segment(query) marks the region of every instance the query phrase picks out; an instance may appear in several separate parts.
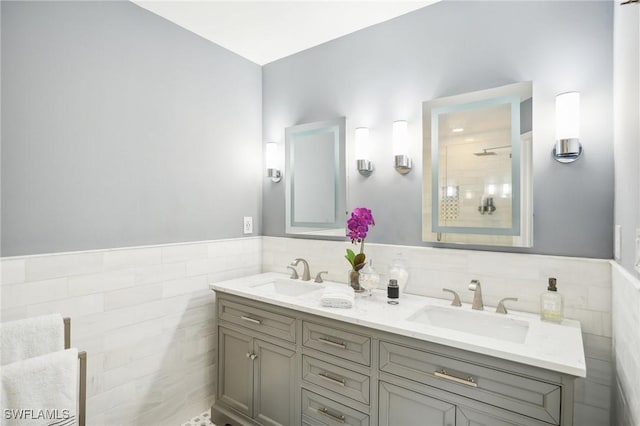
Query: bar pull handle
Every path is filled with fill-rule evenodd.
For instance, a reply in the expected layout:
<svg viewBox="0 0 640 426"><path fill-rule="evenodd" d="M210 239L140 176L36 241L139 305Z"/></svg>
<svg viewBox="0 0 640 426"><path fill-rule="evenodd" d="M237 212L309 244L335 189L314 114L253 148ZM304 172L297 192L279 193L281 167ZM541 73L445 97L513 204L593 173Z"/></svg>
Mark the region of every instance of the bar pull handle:
<svg viewBox="0 0 640 426"><path fill-rule="evenodd" d="M326 338L318 338L318 342L319 341L330 346L337 347L342 349L346 349L347 348L345 343L334 342Z"/></svg>
<svg viewBox="0 0 640 426"><path fill-rule="evenodd" d="M339 415L333 414L326 408L322 408L318 409L319 413L324 415L340 423L345 423L345 416L343 415Z"/></svg>
<svg viewBox="0 0 640 426"><path fill-rule="evenodd" d="M260 325L261 323L261 321L256 319L244 316L241 316L240 318L245 321Z"/></svg>
<svg viewBox="0 0 640 426"><path fill-rule="evenodd" d="M343 387L345 386L345 381L344 379L340 379L334 378L325 373L319 373L318 376L324 380Z"/></svg>
<svg viewBox="0 0 640 426"><path fill-rule="evenodd" d="M436 377L437 377L451 381L457 383L462 384L473 387L477 387L478 386L473 377L469 376L469 377L465 379L449 375L445 369L441 369L443 370L433 372Z"/></svg>

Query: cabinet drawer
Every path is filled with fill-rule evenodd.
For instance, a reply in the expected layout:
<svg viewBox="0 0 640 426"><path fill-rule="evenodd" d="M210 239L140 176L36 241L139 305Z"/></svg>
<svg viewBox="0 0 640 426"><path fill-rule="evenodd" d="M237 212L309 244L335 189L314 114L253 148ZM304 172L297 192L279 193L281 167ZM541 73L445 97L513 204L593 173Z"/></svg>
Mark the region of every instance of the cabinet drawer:
<svg viewBox="0 0 640 426"><path fill-rule="evenodd" d="M370 337L361 335L331 327L305 321L303 324L303 345L338 357L346 359L369 366L370 364L371 341Z"/></svg>
<svg viewBox="0 0 640 426"><path fill-rule="evenodd" d="M369 416L366 414L348 407L344 405L302 388L302 411L303 421L305 417L315 420L321 424L326 425L338 425L365 426L369 426Z"/></svg>
<svg viewBox="0 0 640 426"><path fill-rule="evenodd" d="M302 379L308 382L312 383L339 394L367 404L370 402L370 380L369 376L314 358L307 356L303 356L302 365Z"/></svg>
<svg viewBox="0 0 640 426"><path fill-rule="evenodd" d="M451 358L445 357L439 354L407 347L387 342L380 342L380 370L490 404L553 424L559 424L560 418L561 392L560 386Z"/></svg>
<svg viewBox="0 0 640 426"><path fill-rule="evenodd" d="M272 336L291 342L296 342L295 327L295 318L284 315L259 308L245 305L222 299L218 299L218 317L222 320L235 324Z"/></svg>

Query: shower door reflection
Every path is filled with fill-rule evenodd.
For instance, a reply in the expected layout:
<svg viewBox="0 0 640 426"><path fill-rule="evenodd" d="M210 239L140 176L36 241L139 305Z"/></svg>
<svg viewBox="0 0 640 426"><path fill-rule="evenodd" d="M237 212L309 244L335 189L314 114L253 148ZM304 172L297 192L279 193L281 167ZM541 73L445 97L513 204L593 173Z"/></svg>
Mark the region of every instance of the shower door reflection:
<svg viewBox="0 0 640 426"><path fill-rule="evenodd" d="M517 84L428 101L423 104L423 163L425 167L423 178L423 240L427 241L510 246L532 246L532 188L531 183L532 91L530 82Z"/></svg>
<svg viewBox="0 0 640 426"><path fill-rule="evenodd" d="M504 228L509 229L513 228L512 159L512 102L506 102L474 108L444 112L438 115L438 139L439 143L438 156L438 174L437 225L442 228L456 227L475 228Z"/></svg>

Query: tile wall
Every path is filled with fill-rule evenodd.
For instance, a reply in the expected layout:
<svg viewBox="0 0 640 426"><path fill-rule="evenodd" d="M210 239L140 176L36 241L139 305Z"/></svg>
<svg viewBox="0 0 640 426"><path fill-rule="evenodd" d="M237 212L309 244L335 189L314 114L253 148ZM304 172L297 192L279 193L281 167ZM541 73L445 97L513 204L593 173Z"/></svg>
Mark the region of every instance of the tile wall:
<svg viewBox="0 0 640 426"><path fill-rule="evenodd" d="M466 288L471 279L481 280L485 305L495 306L502 297L519 297L519 302L508 304L519 311L538 312L539 295L546 290L548 277L557 277L559 291L565 296L565 316L581 321L587 366L587 378L576 380L575 424L582 426L598 426L609 425L612 376L611 349L611 266L608 260L491 252L373 244L367 243L366 250L367 258L373 260L375 269L381 274L383 283L387 282L389 265L395 257L403 258L409 270L409 281L405 292L440 298L449 297L442 292L443 286L457 291L464 302L472 302L472 293ZM349 265L344 258L345 248L353 247L351 243L270 237L263 237L263 271L286 272L286 267L295 256L309 259L312 275L321 270L328 270L327 279L345 283Z"/></svg>
<svg viewBox="0 0 640 426"><path fill-rule="evenodd" d="M6 321L56 312L72 318L72 346L88 351L88 377L87 424L94 426L109 425L177 425L210 407L215 393L213 377L215 366L214 294L207 289L210 282L259 273L261 269L261 237L133 248L5 258L1 259L1 320Z"/></svg>
<svg viewBox="0 0 640 426"><path fill-rule="evenodd" d="M612 262L612 290L613 304L616 308L613 313L613 337L614 349L613 360L616 372L615 377L614 397L616 417L613 423L617 426L635 426L640 424L640 280L630 274L618 264Z"/></svg>
<svg viewBox="0 0 640 426"><path fill-rule="evenodd" d="M72 345L89 352L88 425L176 425L208 408L215 393L213 378L215 363L214 299L207 286L211 282L269 271L283 272L294 257L310 259L312 273L328 269L328 280L345 282L349 266L343 256L350 243L271 237L252 238L133 248L7 258L2 258L1 319L5 321L55 312L72 317ZM446 297L440 289L446 287L456 290L464 301L470 302L473 294L465 288L471 279L480 279L486 305L495 306L501 297L519 297L512 309L537 313L539 293L545 291L547 277L557 277L559 289L565 296L565 316L581 320L587 361L588 378L576 381L575 423L584 426L609 425L612 375L611 352L611 266L609 261L589 259L374 244L367 244L367 254L386 283L390 261L397 257L404 259L411 274L406 292L435 297ZM617 361L631 372L637 366L619 351ZM637 398L637 387L627 386L626 398Z"/></svg>

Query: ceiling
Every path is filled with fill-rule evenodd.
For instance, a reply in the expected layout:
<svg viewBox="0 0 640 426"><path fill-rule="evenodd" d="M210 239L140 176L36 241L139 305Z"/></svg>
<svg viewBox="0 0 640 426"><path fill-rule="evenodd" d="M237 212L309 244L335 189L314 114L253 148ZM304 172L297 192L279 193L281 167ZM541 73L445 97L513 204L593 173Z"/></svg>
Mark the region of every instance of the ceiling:
<svg viewBox="0 0 640 426"><path fill-rule="evenodd" d="M392 0L374 1L361 1L357 0L345 1L307 1L303 0L287 1L228 1L206 0L195 1L181 0L131 0L138 5L260 65L268 63L356 31L432 4L440 0L418 1L396 1Z"/></svg>

